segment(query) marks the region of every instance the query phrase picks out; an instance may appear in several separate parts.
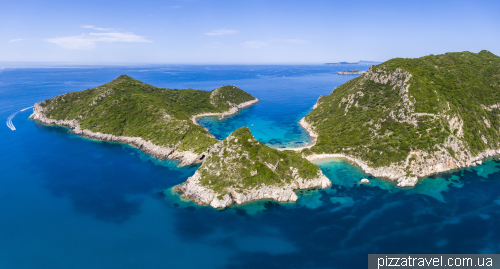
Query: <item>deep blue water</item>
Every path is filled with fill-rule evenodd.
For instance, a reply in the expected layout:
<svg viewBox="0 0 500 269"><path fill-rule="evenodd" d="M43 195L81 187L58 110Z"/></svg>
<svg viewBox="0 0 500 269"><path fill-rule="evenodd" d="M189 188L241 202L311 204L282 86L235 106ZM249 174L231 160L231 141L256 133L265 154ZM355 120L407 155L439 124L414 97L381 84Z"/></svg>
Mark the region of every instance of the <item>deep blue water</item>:
<svg viewBox="0 0 500 269"><path fill-rule="evenodd" d="M366 268L368 253L499 253L500 243L500 164L497 158L485 162L482 166L440 174L422 180L413 188L399 189L393 182L372 178L340 158L317 162L334 184L327 190L300 191L298 203L280 204L268 201L261 201L221 211L195 205L174 195L161 196L160 192L184 181L195 172L196 167L178 168L174 161L159 161L129 146L86 139L68 133L66 128L42 125L27 118L32 113L28 110L16 115L12 122L18 130L12 132L5 124L0 130L1 151L0 162L0 268L310 268ZM6 120L13 113L32 104L65 92L82 90L103 84L123 73L156 86L210 90L225 84L234 84L263 101L223 121L208 117L200 120L215 136L221 139L240 126L249 126L256 138L274 147L292 146L308 142L308 136L296 122L309 111L319 95L327 95L337 86L355 76L340 76L335 73L344 69L365 69L369 66L178 66L48 68L0 70L0 118ZM370 185L357 185L361 177L370 177Z"/></svg>

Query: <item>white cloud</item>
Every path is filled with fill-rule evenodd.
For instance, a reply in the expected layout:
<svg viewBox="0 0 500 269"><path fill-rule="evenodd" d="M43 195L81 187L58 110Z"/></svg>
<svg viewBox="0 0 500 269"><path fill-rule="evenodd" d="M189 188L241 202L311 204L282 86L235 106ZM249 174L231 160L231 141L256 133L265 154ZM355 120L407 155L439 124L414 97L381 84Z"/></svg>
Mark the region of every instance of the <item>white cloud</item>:
<svg viewBox="0 0 500 269"><path fill-rule="evenodd" d="M175 9L182 8L182 6L171 6L167 8L171 9Z"/></svg>
<svg viewBox="0 0 500 269"><path fill-rule="evenodd" d="M97 33L83 34L78 36L58 37L54 38L46 39L47 42L56 44L64 48L73 49L85 49L94 48L98 42L107 43L125 42L132 43L130 42L138 43L153 42L142 36L136 35L132 33L120 33L116 32L114 33Z"/></svg>
<svg viewBox="0 0 500 269"><path fill-rule="evenodd" d="M110 28L102 28L96 27L92 25L85 25L81 26L81 28L94 29L94 30L105 31L110 31L114 29Z"/></svg>
<svg viewBox="0 0 500 269"><path fill-rule="evenodd" d="M299 44L304 44L309 43L311 42L307 40L295 39L273 39L269 40L259 40L247 41L242 44L244 47L249 48L260 48L268 45L272 43L280 43Z"/></svg>
<svg viewBox="0 0 500 269"><path fill-rule="evenodd" d="M235 34L239 32L235 30L221 29L219 30L213 30L215 31L205 33L205 35L214 36L224 35L231 34Z"/></svg>
<svg viewBox="0 0 500 269"><path fill-rule="evenodd" d="M25 41L29 39L11 39L13 40L9 40L9 42L14 42Z"/></svg>

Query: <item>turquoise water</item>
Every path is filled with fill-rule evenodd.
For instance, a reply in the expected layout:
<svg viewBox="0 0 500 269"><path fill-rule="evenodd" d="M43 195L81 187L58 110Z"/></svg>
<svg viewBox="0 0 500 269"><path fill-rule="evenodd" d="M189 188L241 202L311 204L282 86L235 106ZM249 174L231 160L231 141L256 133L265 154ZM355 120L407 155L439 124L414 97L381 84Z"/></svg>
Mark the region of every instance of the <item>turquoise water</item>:
<svg viewBox="0 0 500 269"><path fill-rule="evenodd" d="M371 177L342 159L320 160L318 164L334 184L329 189L299 191L299 202L279 204L269 201L259 201L221 211L198 206L173 194L161 195L162 191L182 182L195 172L197 167L178 168L175 162L158 160L127 145L96 141L69 134L67 128L41 125L28 119L30 110L16 114L12 121L17 130L12 132L5 124L0 130L1 147L0 164L0 268L274 268L279 267L302 268L366 268L367 253L498 253L500 246L500 163L497 158L488 160L481 166L444 173L423 179L413 188L400 189L392 182ZM162 87L210 90L225 84L234 84L263 101L221 122L210 117L201 120L217 138L223 138L240 126L249 126L257 139L274 147L292 146L308 142L308 137L297 123L310 109L319 95L329 94L334 88L354 76L337 76L339 69L365 69L369 66L143 66L139 67L94 67L30 69L5 69L0 72L0 117L6 122L10 115L37 102L66 92L83 90L103 84L122 74ZM359 179L370 178L370 184L358 185Z"/></svg>

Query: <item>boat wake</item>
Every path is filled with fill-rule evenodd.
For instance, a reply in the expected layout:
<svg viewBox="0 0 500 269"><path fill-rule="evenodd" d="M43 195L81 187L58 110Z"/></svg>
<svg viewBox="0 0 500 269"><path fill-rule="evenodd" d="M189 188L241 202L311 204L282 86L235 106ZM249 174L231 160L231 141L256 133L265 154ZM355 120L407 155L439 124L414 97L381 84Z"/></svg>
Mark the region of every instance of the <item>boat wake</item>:
<svg viewBox="0 0 500 269"><path fill-rule="evenodd" d="M12 119L20 112L22 112L33 107L34 106L29 106L31 107L28 107L14 113L8 117L6 124L12 131L15 131L16 129L12 122Z"/></svg>
<svg viewBox="0 0 500 269"><path fill-rule="evenodd" d="M14 113L10 116L9 116L6 123L9 128L13 131L17 130L16 129L12 122L12 120L19 111Z"/></svg>
<svg viewBox="0 0 500 269"><path fill-rule="evenodd" d="M35 106L32 106L25 108L19 111L21 111L22 112L26 110L34 107Z"/></svg>

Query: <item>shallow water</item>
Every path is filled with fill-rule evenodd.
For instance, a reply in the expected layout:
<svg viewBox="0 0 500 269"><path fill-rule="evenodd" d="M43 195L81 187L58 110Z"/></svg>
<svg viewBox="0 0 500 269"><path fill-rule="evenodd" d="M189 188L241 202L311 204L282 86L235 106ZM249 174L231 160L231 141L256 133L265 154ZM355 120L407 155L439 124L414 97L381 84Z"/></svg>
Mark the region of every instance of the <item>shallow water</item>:
<svg viewBox="0 0 500 269"><path fill-rule="evenodd" d="M477 167L448 172L422 179L414 188L397 188L393 182L371 177L342 159L321 160L316 162L334 184L328 190L299 190L299 202L279 204L269 201L259 201L223 210L201 207L172 194L161 196L160 192L184 181L193 174L197 167L178 168L174 161L159 161L127 145L96 141L69 134L67 128L42 125L27 119L31 111L20 112L11 120L17 131L11 131L6 124L0 130L1 147L0 164L0 268L274 268L278 267L305 268L366 268L367 253L497 253L500 246L500 193L500 162L494 158ZM0 117L6 122L10 115L32 104L65 92L82 90L103 84L122 74L162 87L210 90L225 84L234 84L263 101L223 121L205 118L202 123L220 140L240 126L249 126L257 139L274 147L292 146L307 142L308 136L296 122L306 115L319 96L328 94L337 86L354 76L337 76L339 69L364 69L359 66L144 66L131 68L101 67L26 69L5 69L0 75ZM370 180L370 184L357 184L364 176Z"/></svg>

